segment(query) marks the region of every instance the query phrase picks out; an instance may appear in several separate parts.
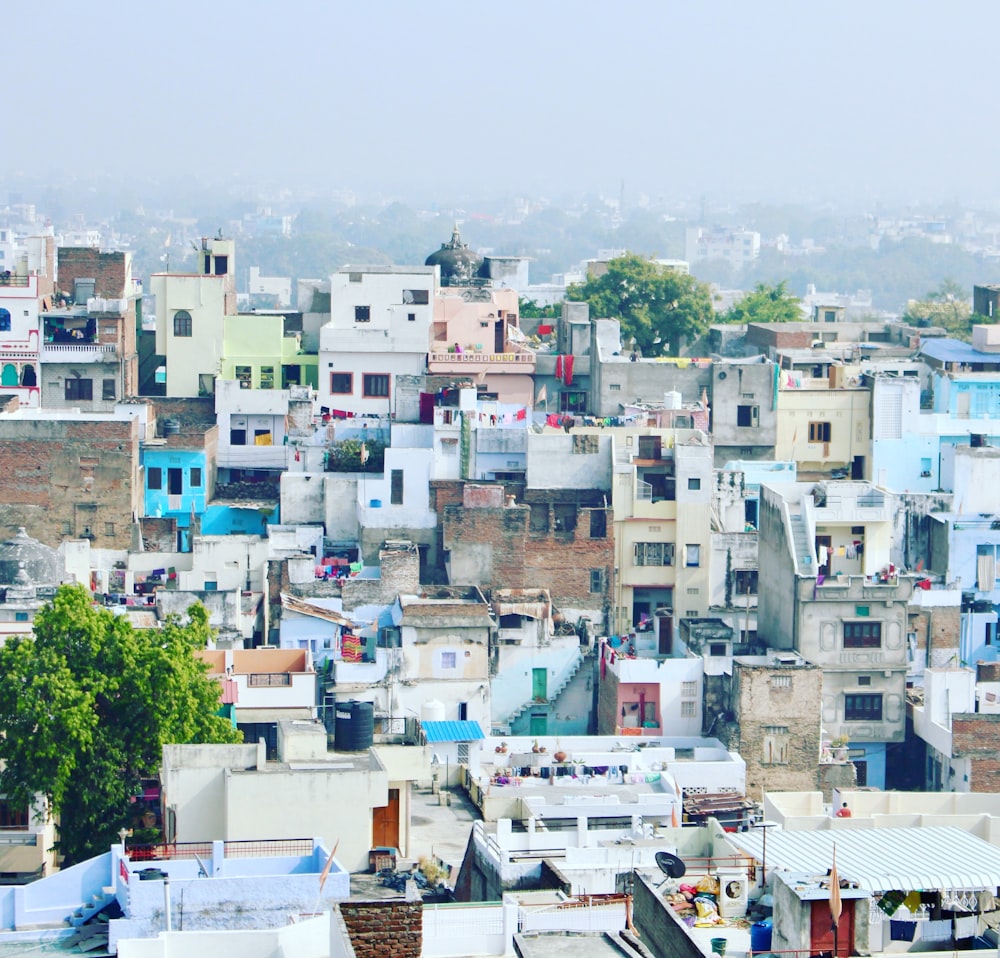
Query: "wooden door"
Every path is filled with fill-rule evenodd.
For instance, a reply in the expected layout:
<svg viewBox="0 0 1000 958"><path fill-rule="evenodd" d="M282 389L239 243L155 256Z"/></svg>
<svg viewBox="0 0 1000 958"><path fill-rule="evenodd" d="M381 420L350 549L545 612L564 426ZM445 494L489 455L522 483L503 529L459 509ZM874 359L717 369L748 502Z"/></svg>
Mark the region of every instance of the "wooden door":
<svg viewBox="0 0 1000 958"><path fill-rule="evenodd" d="M833 953L833 924L828 900L812 901L810 937L810 954ZM842 910L838 927L838 940L837 955L833 958L843 958L854 953L854 899L842 900Z"/></svg>
<svg viewBox="0 0 1000 958"><path fill-rule="evenodd" d="M399 847L399 823L400 797L398 789L388 789L388 804L383 807L376 807L372 808L373 836L373 847Z"/></svg>

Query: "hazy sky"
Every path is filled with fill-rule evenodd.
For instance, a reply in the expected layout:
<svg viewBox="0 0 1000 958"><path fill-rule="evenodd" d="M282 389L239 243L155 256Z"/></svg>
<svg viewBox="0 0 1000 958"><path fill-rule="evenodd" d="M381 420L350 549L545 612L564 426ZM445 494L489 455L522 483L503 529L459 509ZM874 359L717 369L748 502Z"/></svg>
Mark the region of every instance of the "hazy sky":
<svg viewBox="0 0 1000 958"><path fill-rule="evenodd" d="M800 200L849 198L992 200L1000 194L995 174L1000 147L995 49L1000 13L996 0L789 2L496 0L345 2L330 0L174 0L169 3L37 0L4 17L3 61L6 90L0 170L0 197L11 174L182 177L373 192L409 199L486 193L559 195L580 189L616 195L623 179L628 198L698 196Z"/></svg>

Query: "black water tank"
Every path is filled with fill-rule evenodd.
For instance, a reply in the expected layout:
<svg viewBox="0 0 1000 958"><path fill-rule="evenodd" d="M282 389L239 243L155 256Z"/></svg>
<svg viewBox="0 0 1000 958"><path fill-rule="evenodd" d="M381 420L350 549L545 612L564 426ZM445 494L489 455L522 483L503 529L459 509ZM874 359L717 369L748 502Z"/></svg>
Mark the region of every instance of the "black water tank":
<svg viewBox="0 0 1000 958"><path fill-rule="evenodd" d="M180 434L180 420L168 418L162 421L162 434L164 437L169 436L174 436Z"/></svg>
<svg viewBox="0 0 1000 958"><path fill-rule="evenodd" d="M168 876L166 872L158 868L154 868L146 868L139 871L139 881L162 880Z"/></svg>
<svg viewBox="0 0 1000 958"><path fill-rule="evenodd" d="M346 752L365 751L373 745L373 703L352 700L336 703L335 738L335 750Z"/></svg>
<svg viewBox="0 0 1000 958"><path fill-rule="evenodd" d="M977 448L983 447L986 445L985 434L980 434L972 433L970 436L970 447Z"/></svg>

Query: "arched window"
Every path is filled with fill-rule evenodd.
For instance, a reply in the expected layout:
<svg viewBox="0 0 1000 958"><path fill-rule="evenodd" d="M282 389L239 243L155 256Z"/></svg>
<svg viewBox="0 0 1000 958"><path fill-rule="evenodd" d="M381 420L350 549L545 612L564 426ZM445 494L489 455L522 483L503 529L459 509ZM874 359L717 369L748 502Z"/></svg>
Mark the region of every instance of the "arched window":
<svg viewBox="0 0 1000 958"><path fill-rule="evenodd" d="M192 316L188 311L183 309L175 312L173 319L174 333L175 337L192 337Z"/></svg>
<svg viewBox="0 0 1000 958"><path fill-rule="evenodd" d="M22 368L21 381L21 385L25 387L35 387L37 383L35 367L31 364L27 364Z"/></svg>
<svg viewBox="0 0 1000 958"><path fill-rule="evenodd" d="M11 364L5 364L0 375L0 386L18 386L18 374L15 365Z"/></svg>
<svg viewBox="0 0 1000 958"><path fill-rule="evenodd" d="M6 332L11 330L11 312L5 308L0 307L0 332Z"/></svg>

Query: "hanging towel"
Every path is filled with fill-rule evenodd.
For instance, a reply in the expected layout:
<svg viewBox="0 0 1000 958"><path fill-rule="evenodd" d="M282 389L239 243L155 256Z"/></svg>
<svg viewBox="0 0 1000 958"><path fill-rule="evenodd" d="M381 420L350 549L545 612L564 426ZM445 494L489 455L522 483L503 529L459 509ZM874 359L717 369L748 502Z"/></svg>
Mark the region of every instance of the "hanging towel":
<svg viewBox="0 0 1000 958"><path fill-rule="evenodd" d="M954 919L954 938L957 940L975 937L978 933L978 918L974 915L958 917Z"/></svg>
<svg viewBox="0 0 1000 958"><path fill-rule="evenodd" d="M571 386L573 383L573 376L574 356L568 355L564 357L563 365L564 377L563 381L566 386Z"/></svg>
<svg viewBox="0 0 1000 958"><path fill-rule="evenodd" d="M558 380L562 378L563 358L561 355L557 355L555 365L555 378Z"/></svg>
<svg viewBox="0 0 1000 958"><path fill-rule="evenodd" d="M919 940L928 942L945 941L951 939L952 929L952 922L948 920L938 920L916 923L913 925L919 925L920 929L920 933Z"/></svg>
<svg viewBox="0 0 1000 958"><path fill-rule="evenodd" d="M894 941L913 941L917 923L912 921L893 920L890 921L890 939Z"/></svg>

